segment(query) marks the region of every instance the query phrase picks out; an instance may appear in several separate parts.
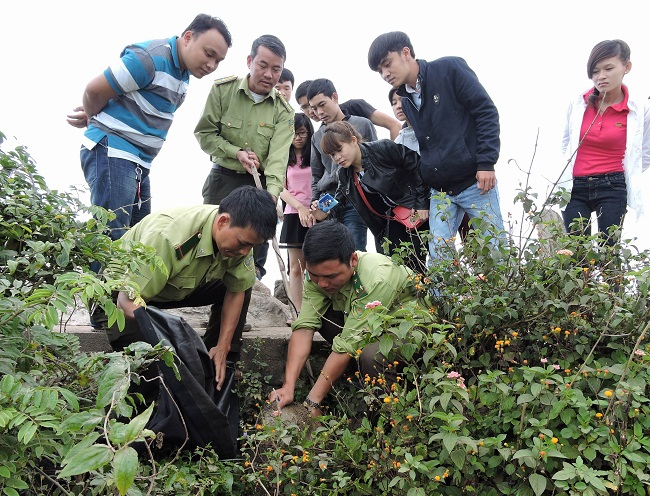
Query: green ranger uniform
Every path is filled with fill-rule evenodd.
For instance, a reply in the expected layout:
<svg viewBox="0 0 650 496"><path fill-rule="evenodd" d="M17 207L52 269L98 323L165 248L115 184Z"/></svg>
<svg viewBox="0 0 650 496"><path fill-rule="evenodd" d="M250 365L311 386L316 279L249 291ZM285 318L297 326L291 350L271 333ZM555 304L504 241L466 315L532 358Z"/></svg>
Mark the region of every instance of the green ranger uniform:
<svg viewBox="0 0 650 496"><path fill-rule="evenodd" d="M212 238L212 228L219 207L214 205L200 205L187 208L180 207L150 214L125 233L122 239L137 241L154 248L168 270L168 275L163 274L160 270L151 271L148 267L142 268L142 274L134 274L131 279L140 286L141 296L145 301L168 302L182 301L198 287L220 279L230 292L242 292L252 287L255 281L255 276L252 252L243 257L227 258L217 251Z"/></svg>
<svg viewBox="0 0 650 496"><path fill-rule="evenodd" d="M194 131L196 137L203 151L210 155L212 162L217 166L237 173L248 174L236 157L236 152L250 148L260 160L260 168L266 180L266 190L277 198L283 189L290 147L294 134L294 109L275 88L256 103L248 87L248 77L239 78L231 76L216 80L208 96L203 113Z"/></svg>
<svg viewBox="0 0 650 496"><path fill-rule="evenodd" d="M168 274L164 274L160 269L151 270L148 266L140 266L137 273L130 274L131 281L137 284L144 301L162 309L211 305L210 315L203 339L208 349L216 345L220 335L224 299L227 292L244 293L244 300L237 325L232 338L229 359L237 360L241 345L241 336L250 298L251 289L255 281L255 271L252 250L245 256L229 258L219 252L212 238L212 228L219 209L219 205L201 205L190 207L180 207L150 214L125 233L121 240L136 241L154 248L166 267ZM117 326L111 326L106 332L113 349L122 349L131 342L142 340L138 324L127 320L124 330L120 332Z"/></svg>
<svg viewBox="0 0 650 496"><path fill-rule="evenodd" d="M292 330L301 329L310 329L318 331L321 327L321 318L329 308L344 313L344 323L342 331L333 339L332 348L334 352L355 354L362 341L368 313L367 303L378 301L390 311L398 310L398 304L416 300L413 280L413 272L405 266L396 264L387 256L375 253L358 252L358 264L352 277L336 294L329 295L306 276L303 293L303 302L300 314L292 325Z"/></svg>

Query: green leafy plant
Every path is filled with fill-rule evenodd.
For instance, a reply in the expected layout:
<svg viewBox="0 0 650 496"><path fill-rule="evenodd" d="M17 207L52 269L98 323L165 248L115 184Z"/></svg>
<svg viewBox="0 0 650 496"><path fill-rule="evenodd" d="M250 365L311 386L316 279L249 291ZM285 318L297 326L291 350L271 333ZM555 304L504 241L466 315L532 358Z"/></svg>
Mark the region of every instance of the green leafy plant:
<svg viewBox="0 0 650 496"><path fill-rule="evenodd" d="M155 265L157 257L145 247L111 242L104 234L109 213L83 207L74 196L48 190L24 148L0 153L2 189L10 192L0 202L0 492L9 496L24 494L157 494L372 495L380 493L413 496L434 494L541 495L649 494L650 475L650 349L647 341L649 254L626 240L607 246L596 236L568 236L545 215L548 205L563 202L561 191L538 208L532 190L525 184L516 199L523 207L528 232L511 233L503 239L481 234L481 220L462 248L412 278L423 300L390 316L382 306L367 310L367 340L378 340L389 361L387 375L374 378L353 374L338 384L327 400L326 415L306 427L258 420L268 391L268 370L258 342L253 346L254 366L245 371L239 386L242 409L241 458L221 461L210 448L161 454L145 424L152 411L129 386L145 380L142 371L160 359L173 368L174 356L166 349L137 343L122 353L82 354L75 337L59 332L63 311L77 298L100 301L113 321L120 323L120 312L112 306L111 292L124 284L137 256ZM87 268L95 260L111 268L99 277ZM426 326L417 316L431 316ZM533 235L543 228L545 236Z"/></svg>

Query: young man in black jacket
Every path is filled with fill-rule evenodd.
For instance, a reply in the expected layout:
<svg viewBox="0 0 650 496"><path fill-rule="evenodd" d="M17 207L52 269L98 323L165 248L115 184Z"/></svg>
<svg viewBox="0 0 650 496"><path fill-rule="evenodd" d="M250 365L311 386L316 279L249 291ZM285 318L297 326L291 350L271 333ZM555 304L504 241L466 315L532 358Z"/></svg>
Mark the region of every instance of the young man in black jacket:
<svg viewBox="0 0 650 496"><path fill-rule="evenodd" d="M458 57L444 57L430 62L416 59L410 38L404 32L389 32L379 36L371 44L368 55L368 65L395 89L402 98L402 109L415 131L420 147L421 162L420 171L423 180L431 189L430 229L433 235L430 245L431 258L448 257L452 252L456 233L465 213L472 218L482 217L491 224L492 235L499 236L504 232L494 167L499 157L500 141L499 117L495 105L475 74L463 59ZM448 199L452 202L447 208L441 208Z"/></svg>

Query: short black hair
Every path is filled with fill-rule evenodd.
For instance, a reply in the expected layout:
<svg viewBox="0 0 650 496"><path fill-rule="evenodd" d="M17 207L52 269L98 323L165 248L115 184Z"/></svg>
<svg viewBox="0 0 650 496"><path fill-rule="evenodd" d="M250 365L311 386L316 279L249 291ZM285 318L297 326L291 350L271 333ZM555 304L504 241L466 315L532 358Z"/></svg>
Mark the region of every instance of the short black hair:
<svg viewBox="0 0 650 496"><path fill-rule="evenodd" d="M263 35L254 40L251 49L251 58L255 58L256 55L260 46L263 46L270 50L284 61L286 61L286 49L284 45L279 38L273 35L267 35Z"/></svg>
<svg viewBox="0 0 650 496"><path fill-rule="evenodd" d="M308 91L308 89L312 81L313 80L306 80L298 85L294 90L294 94L296 101L299 105L300 104L299 99L307 95Z"/></svg>
<svg viewBox="0 0 650 496"><path fill-rule="evenodd" d="M346 226L339 222L334 220L327 220L318 223L307 230L303 244L303 251L305 262L312 264L317 264L328 261L337 260L349 267L351 257L355 250L355 245L353 236L351 232Z"/></svg>
<svg viewBox="0 0 650 496"><path fill-rule="evenodd" d="M220 18L207 15L208 14L198 14L186 29L181 33L183 34L189 31L194 35L198 35L211 29L216 29L223 37L226 42L228 47L232 47L232 37L225 23Z"/></svg>
<svg viewBox="0 0 650 496"><path fill-rule="evenodd" d="M392 107L392 103L393 105L392 101L393 97L397 90L396 88L391 88L388 94L389 102Z"/></svg>
<svg viewBox="0 0 650 496"><path fill-rule="evenodd" d="M287 68L283 68L282 72L278 81L280 83L286 82L287 81L291 83L291 84L293 88L294 82L294 76L292 72L288 69Z"/></svg>
<svg viewBox="0 0 650 496"><path fill-rule="evenodd" d="M228 213L230 216L230 226L235 227L246 228L250 227L261 237L265 240L271 239L275 233L278 220L275 201L269 192L252 186L242 186L235 189L222 200L219 205L218 213Z"/></svg>
<svg viewBox="0 0 650 496"><path fill-rule="evenodd" d="M372 43L368 52L368 62L369 66L372 71L377 71L380 62L391 52L401 52L404 47L408 47L413 58L415 58L415 53L411 41L406 33L399 31L393 31L378 36Z"/></svg>
<svg viewBox="0 0 650 496"><path fill-rule="evenodd" d="M322 93L325 96L331 98L334 93L336 93L336 89L332 81L328 79L324 78L320 78L312 81L308 88L307 95L308 100L310 100L317 95Z"/></svg>

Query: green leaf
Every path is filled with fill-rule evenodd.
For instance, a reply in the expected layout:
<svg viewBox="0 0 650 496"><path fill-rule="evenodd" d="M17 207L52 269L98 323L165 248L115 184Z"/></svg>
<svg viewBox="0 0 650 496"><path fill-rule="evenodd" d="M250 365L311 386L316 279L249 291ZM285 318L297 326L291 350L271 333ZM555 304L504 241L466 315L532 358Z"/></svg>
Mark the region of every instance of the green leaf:
<svg viewBox="0 0 650 496"><path fill-rule="evenodd" d="M11 475L11 471L10 473L9 468L3 465L0 465L0 477L7 478L9 478Z"/></svg>
<svg viewBox="0 0 650 496"><path fill-rule="evenodd" d="M133 483L138 467L138 454L131 446L126 446L116 451L113 461L113 467L116 485L119 492L123 496Z"/></svg>
<svg viewBox="0 0 650 496"><path fill-rule="evenodd" d="M533 452L529 449L521 449L514 453L513 458L514 459L519 459L525 457L532 457L534 456Z"/></svg>
<svg viewBox="0 0 650 496"><path fill-rule="evenodd" d="M590 461L592 461L595 459L597 454L595 449L593 447L589 446L582 451L583 456Z"/></svg>
<svg viewBox="0 0 650 496"><path fill-rule="evenodd" d="M443 432L442 440L445 447L449 453L451 453L457 442L458 437L456 433L445 432L444 434Z"/></svg>
<svg viewBox="0 0 650 496"><path fill-rule="evenodd" d="M35 423L31 421L26 421L21 427L18 432L17 437L18 441L24 444L28 444L37 431L38 427Z"/></svg>
<svg viewBox="0 0 650 496"><path fill-rule="evenodd" d="M152 404L143 412L131 420L127 426L126 431L126 442L129 443L137 438L145 427L150 418L154 408L154 403L150 403Z"/></svg>
<svg viewBox="0 0 650 496"><path fill-rule="evenodd" d="M536 397L540 394L541 390L542 392L542 388L541 384L537 383L533 383L532 385L531 383L531 392L535 398Z"/></svg>
<svg viewBox="0 0 650 496"><path fill-rule="evenodd" d="M448 405L452 397L452 393L447 392L440 394L440 404L443 410L443 411L447 411Z"/></svg>
<svg viewBox="0 0 650 496"><path fill-rule="evenodd" d="M5 494L7 496L20 496L20 493L11 487L7 487L3 488L3 494Z"/></svg>
<svg viewBox="0 0 650 496"><path fill-rule="evenodd" d="M529 403L534 400L534 396L530 394L523 394L518 397L517 402L518 405L526 403Z"/></svg>
<svg viewBox="0 0 650 496"><path fill-rule="evenodd" d="M79 451L71 457L67 455L62 462L63 468L59 474L59 477L63 478L82 474L102 467L111 461L113 453L108 445L96 444L86 449Z"/></svg>
<svg viewBox="0 0 650 496"><path fill-rule="evenodd" d="M541 474L534 473L529 476L529 481L532 488L536 496L543 494L546 489L547 479Z"/></svg>
<svg viewBox="0 0 650 496"><path fill-rule="evenodd" d="M379 352L386 357L388 357L393 347L393 337L388 334L383 334L380 340Z"/></svg>
<svg viewBox="0 0 650 496"><path fill-rule="evenodd" d="M15 489L22 490L27 489L30 487L29 486L26 482L19 478L10 478L5 481L5 485Z"/></svg>
<svg viewBox="0 0 650 496"><path fill-rule="evenodd" d="M466 459L466 455L465 451L460 449L455 449L451 454L451 458L454 463L459 470L462 470L463 467Z"/></svg>
<svg viewBox="0 0 650 496"><path fill-rule="evenodd" d="M127 394L130 383L130 379L128 375L129 365L127 361L123 356L110 362L101 375L98 382L98 388L96 405L99 409L109 405L114 399L117 403Z"/></svg>
<svg viewBox="0 0 650 496"><path fill-rule="evenodd" d="M75 412L79 410L79 405L77 396L73 393L67 389L63 388L58 388L61 395L65 400L72 408Z"/></svg>

